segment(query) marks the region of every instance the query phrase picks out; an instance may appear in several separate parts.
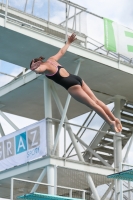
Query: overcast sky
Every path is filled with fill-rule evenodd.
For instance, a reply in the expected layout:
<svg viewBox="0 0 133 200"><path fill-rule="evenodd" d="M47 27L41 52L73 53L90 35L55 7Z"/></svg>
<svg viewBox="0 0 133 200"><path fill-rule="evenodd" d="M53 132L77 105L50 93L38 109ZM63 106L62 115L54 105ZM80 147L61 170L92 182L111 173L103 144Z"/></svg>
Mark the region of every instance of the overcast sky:
<svg viewBox="0 0 133 200"><path fill-rule="evenodd" d="M87 10L91 12L106 18L108 18L121 24L132 29L133 29L133 0L79 0L73 0L71 1L86 8L87 8ZM90 37L92 37L102 43L103 41L103 34L102 23L103 23L101 19L88 15L87 19L88 23L88 28L87 30ZM60 23L60 20L65 20L65 6L61 3L60 3L55 0L51 0L51 10L52 12L51 17L51 21ZM8 73L13 75L15 76L20 73L23 69L19 66L16 66L12 64L8 63L4 61L0 61L0 72ZM35 3L35 7L34 12L37 16L45 18L47 17L47 6L46 8L47 1L40 0L36 0ZM9 114L6 113L9 118L20 128L21 128L35 122L35 120L27 119ZM10 5L14 6L22 10L24 9L24 6L25 0L9 0ZM9 126L5 120L1 117L0 116L0 121L4 130L6 134L8 134L14 131L12 127ZM13 79L6 76L0 75L0 87L8 82L12 80ZM82 125L83 119L85 119L86 115L83 116L72 120L72 122L77 122ZM29 0L28 3L27 8L27 12L31 13L31 5L33 1ZM133 147L131 152L130 150L130 164L133 163L133 159L132 155L133 151ZM101 119L97 118L100 124L102 123ZM0 0L1 3L3 1L1 0Z"/></svg>

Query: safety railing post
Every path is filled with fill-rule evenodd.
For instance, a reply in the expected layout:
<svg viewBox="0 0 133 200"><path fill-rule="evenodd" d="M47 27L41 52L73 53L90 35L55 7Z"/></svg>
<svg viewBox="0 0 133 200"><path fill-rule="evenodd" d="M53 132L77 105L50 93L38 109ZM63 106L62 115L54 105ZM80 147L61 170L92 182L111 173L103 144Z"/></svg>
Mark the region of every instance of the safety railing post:
<svg viewBox="0 0 133 200"><path fill-rule="evenodd" d="M64 158L66 162L66 124L64 124Z"/></svg>
<svg viewBox="0 0 133 200"><path fill-rule="evenodd" d="M124 181L120 180L120 198L118 199L123 200L123 182ZM120 163L119 166L119 172L123 171L122 170L122 163Z"/></svg>
<svg viewBox="0 0 133 200"><path fill-rule="evenodd" d="M48 21L47 24L49 28L50 16L50 0L48 0Z"/></svg>
<svg viewBox="0 0 133 200"><path fill-rule="evenodd" d="M26 12L27 4L28 0L26 0L24 8L24 12Z"/></svg>
<svg viewBox="0 0 133 200"><path fill-rule="evenodd" d="M82 191L82 199L85 199L85 191Z"/></svg>
<svg viewBox="0 0 133 200"><path fill-rule="evenodd" d="M5 28L6 26L7 18L8 6L9 0L6 0L5 15L4 26Z"/></svg>
<svg viewBox="0 0 133 200"><path fill-rule="evenodd" d="M34 11L34 8L35 0L33 0L32 9L32 15Z"/></svg>
<svg viewBox="0 0 133 200"><path fill-rule="evenodd" d="M66 2L66 27L65 31L66 29L65 38L65 42L67 42L68 36L68 4Z"/></svg>
<svg viewBox="0 0 133 200"><path fill-rule="evenodd" d="M72 189L70 189L69 192L69 197L72 198Z"/></svg>
<svg viewBox="0 0 133 200"><path fill-rule="evenodd" d="M11 197L10 195L11 200L13 200L13 188L14 180L15 179L11 178Z"/></svg>

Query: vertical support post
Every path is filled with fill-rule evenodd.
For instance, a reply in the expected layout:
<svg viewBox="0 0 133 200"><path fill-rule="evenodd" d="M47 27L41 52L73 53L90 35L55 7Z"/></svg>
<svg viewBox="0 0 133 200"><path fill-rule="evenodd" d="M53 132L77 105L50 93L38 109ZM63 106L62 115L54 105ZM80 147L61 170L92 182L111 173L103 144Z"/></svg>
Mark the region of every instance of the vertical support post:
<svg viewBox="0 0 133 200"><path fill-rule="evenodd" d="M64 124L64 167L66 164L66 124Z"/></svg>
<svg viewBox="0 0 133 200"><path fill-rule="evenodd" d="M85 199L85 191L82 191L82 199Z"/></svg>
<svg viewBox="0 0 133 200"><path fill-rule="evenodd" d="M33 0L32 9L32 15L34 11L34 8L35 0Z"/></svg>
<svg viewBox="0 0 133 200"><path fill-rule="evenodd" d="M120 195L119 199L122 200L123 200L123 182L124 181L120 180L120 193L119 197ZM119 163L119 171L122 171L122 163Z"/></svg>
<svg viewBox="0 0 133 200"><path fill-rule="evenodd" d="M128 200L131 200L131 191L128 191ZM128 181L128 190L132 189L131 188L131 183L132 182Z"/></svg>
<svg viewBox="0 0 133 200"><path fill-rule="evenodd" d="M65 42L67 42L68 36L68 6L66 2L66 31L65 38Z"/></svg>
<svg viewBox="0 0 133 200"><path fill-rule="evenodd" d="M75 6L75 11L73 19L73 25L72 29L74 30L74 25L75 27L75 31L76 29L76 8Z"/></svg>
<svg viewBox="0 0 133 200"><path fill-rule="evenodd" d="M24 8L24 12L26 12L26 9L28 0L26 0Z"/></svg>
<svg viewBox="0 0 133 200"><path fill-rule="evenodd" d="M51 94L51 90L49 81L45 76L44 78L44 100L45 114L45 118L52 118L52 111ZM52 126L52 122L51 120L47 120L46 123L46 127L47 143L47 149L48 155L51 155L51 151L53 147L53 139ZM49 165L48 167L47 165L47 180L48 184L55 186L54 185L54 166ZM54 187L48 186L48 193L50 194L54 194Z"/></svg>
<svg viewBox="0 0 133 200"><path fill-rule="evenodd" d="M54 195L57 195L57 166L54 166Z"/></svg>
<svg viewBox="0 0 133 200"><path fill-rule="evenodd" d="M69 192L69 197L72 198L72 189L70 189Z"/></svg>
<svg viewBox="0 0 133 200"><path fill-rule="evenodd" d="M51 92L49 80L45 77L44 78L44 102L45 114L45 118L52 118L52 109L51 96ZM53 140L52 125L52 120L48 119L46 122L47 138L47 147L48 149L47 150L49 156L51 153L51 152L53 145Z"/></svg>
<svg viewBox="0 0 133 200"><path fill-rule="evenodd" d="M96 189L93 181L90 175L89 174L87 175L88 183L91 189L94 196L94 199L96 200L100 200L100 198Z"/></svg>
<svg viewBox="0 0 133 200"><path fill-rule="evenodd" d="M120 170L119 165L119 163L122 163L122 138L120 137L115 136L115 146L114 151L115 165L114 167L118 169L118 171ZM116 118L117 117L120 121L121 119L121 115L120 113L121 109L126 101L126 98L118 95L117 95L113 98L112 98L114 102L115 106L114 114ZM120 192L120 185L121 187L120 183L121 184L120 180L116 180L115 183L115 200L121 200L120 199L120 195L117 194ZM116 134L120 134L122 133L118 133ZM125 101L122 101L123 100ZM117 198L118 196L118 199Z"/></svg>
<svg viewBox="0 0 133 200"><path fill-rule="evenodd" d="M85 38L85 46L87 49L87 35Z"/></svg>
<svg viewBox="0 0 133 200"><path fill-rule="evenodd" d="M119 170L119 163L122 163L122 141L120 137L116 137L116 147L115 151L116 149L115 155L116 153L116 164L115 168L118 168ZM116 117L120 120L121 119L120 112L121 109L120 104L120 99L116 97L114 100L115 105L115 109L114 113ZM117 186L115 187L116 189L115 188L116 195L118 198L118 200L120 200L120 195L117 194L120 192L120 180L117 180L116 182ZM117 133L120 134L122 133Z"/></svg>
<svg viewBox="0 0 133 200"><path fill-rule="evenodd" d="M79 33L81 33L81 12L79 15Z"/></svg>
<svg viewBox="0 0 133 200"><path fill-rule="evenodd" d="M49 27L50 15L50 0L48 0L48 27Z"/></svg>
<svg viewBox="0 0 133 200"><path fill-rule="evenodd" d="M5 15L4 26L5 27L6 27L7 15L8 10L8 6L9 0L6 0Z"/></svg>
<svg viewBox="0 0 133 200"><path fill-rule="evenodd" d="M57 123L56 121L54 124L54 138L56 138L57 133L59 125L58 121ZM59 157L59 140L55 151L55 155Z"/></svg>
<svg viewBox="0 0 133 200"><path fill-rule="evenodd" d="M11 200L15 199L13 197L13 188L14 180L15 179L11 178L11 195L10 196Z"/></svg>
<svg viewBox="0 0 133 200"><path fill-rule="evenodd" d="M48 194L54 195L55 191L54 185L55 187L54 183L55 185L55 179L54 174L55 176L54 166L50 165L48 166L47 167L47 180L48 184L52 185L50 186L48 186Z"/></svg>

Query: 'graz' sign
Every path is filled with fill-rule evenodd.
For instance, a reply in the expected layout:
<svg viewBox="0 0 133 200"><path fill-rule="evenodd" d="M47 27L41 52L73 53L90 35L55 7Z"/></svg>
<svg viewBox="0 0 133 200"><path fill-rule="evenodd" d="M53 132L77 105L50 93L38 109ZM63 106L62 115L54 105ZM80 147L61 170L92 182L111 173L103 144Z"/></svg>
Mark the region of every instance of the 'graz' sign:
<svg viewBox="0 0 133 200"><path fill-rule="evenodd" d="M41 156L46 155L47 151L46 144L46 124L45 120L42 120L42 121L24 128L13 133L4 137L0 138L0 170L2 170L18 165L22 164L36 158Z"/></svg>

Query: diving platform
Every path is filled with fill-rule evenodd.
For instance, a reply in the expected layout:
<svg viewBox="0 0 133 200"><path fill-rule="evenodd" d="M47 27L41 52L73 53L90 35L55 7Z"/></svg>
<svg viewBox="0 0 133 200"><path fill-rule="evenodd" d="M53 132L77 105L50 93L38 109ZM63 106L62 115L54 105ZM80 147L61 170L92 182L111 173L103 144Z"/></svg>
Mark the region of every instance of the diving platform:
<svg viewBox="0 0 133 200"><path fill-rule="evenodd" d="M109 175L106 177L108 178L122 180L133 181L133 169L129 169L131 170L126 170L121 172Z"/></svg>

